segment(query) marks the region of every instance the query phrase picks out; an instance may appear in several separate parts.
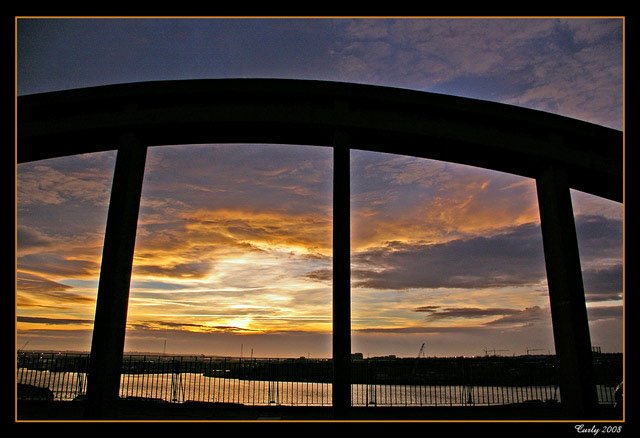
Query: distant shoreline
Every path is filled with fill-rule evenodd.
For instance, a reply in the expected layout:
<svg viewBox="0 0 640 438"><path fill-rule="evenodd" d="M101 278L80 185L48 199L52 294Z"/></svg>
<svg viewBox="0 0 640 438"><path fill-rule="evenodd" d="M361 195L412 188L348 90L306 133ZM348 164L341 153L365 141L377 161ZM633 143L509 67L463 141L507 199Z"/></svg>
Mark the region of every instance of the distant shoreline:
<svg viewBox="0 0 640 438"><path fill-rule="evenodd" d="M198 353L174 353L125 351L124 356L176 357L187 357L241 359L245 360L252 359L297 359L320 360L331 360L331 357L280 356L266 357L257 356L253 357L245 356L217 355ZM425 359L460 359L483 358L524 358L547 357L555 357L555 354L539 354L499 355L469 355L447 356L426 356ZM90 355L90 351L66 350L30 350L18 350L17 353L40 354ZM405 360L416 359L416 356L399 356L391 355L389 356L377 356L365 357L355 360L365 360L369 359L382 360L394 360L392 359ZM600 353L594 353L594 355L603 356L623 355L623 352L604 352Z"/></svg>

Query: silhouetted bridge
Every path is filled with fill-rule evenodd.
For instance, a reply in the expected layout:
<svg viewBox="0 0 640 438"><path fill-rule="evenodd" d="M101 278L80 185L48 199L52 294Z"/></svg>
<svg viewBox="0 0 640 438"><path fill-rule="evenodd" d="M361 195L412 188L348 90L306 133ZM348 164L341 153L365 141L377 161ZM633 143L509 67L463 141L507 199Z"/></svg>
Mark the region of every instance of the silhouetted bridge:
<svg viewBox="0 0 640 438"><path fill-rule="evenodd" d="M598 414L597 394L593 376L591 345L570 191L570 187L619 202L623 199L623 138L621 132L564 117L506 105L414 91L353 84L310 81L241 79L155 82L107 86L18 97L18 163L105 150L118 150L107 220L92 343L88 385L86 418L109 418L115 415L112 408L119 395L131 271L146 153L148 146L205 143L282 143L333 147L334 155L333 178L333 352L332 401L334 418L349 418L351 403L349 172L350 149L376 151L462 163L536 179L556 352L558 356L559 382L565 418L595 418Z"/></svg>

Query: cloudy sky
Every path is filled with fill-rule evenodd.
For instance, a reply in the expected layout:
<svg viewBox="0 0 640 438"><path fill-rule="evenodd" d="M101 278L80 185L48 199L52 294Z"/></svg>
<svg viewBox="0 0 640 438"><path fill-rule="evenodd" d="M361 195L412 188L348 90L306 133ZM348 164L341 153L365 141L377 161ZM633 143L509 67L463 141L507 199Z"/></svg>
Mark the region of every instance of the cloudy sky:
<svg viewBox="0 0 640 438"><path fill-rule="evenodd" d="M244 77L274 77L358 82L479 98L557 113L618 129L622 127L622 20L340 19L58 20L20 19L18 32L19 94L25 94L125 82L173 79ZM331 148L303 146L242 144L161 146L149 149L136 245L126 344L127 351L161 351L167 339L167 352L239 355L241 345L256 356L329 356L331 351ZM511 350L508 354L523 354L528 347L554 352L535 183L522 177L442 162L352 150L352 349L370 355L393 354L412 357L426 341L428 355L482 354L482 348ZM115 151L21 164L18 169L18 341L32 349L89 349L101 252ZM593 343L606 351L622 350L622 205L574 191L573 196Z"/></svg>

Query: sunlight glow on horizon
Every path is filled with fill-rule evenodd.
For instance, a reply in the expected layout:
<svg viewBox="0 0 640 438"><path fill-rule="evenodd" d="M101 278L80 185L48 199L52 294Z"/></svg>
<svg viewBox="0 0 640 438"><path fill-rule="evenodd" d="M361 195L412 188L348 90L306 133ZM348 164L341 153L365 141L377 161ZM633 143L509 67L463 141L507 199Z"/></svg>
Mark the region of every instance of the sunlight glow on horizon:
<svg viewBox="0 0 640 438"><path fill-rule="evenodd" d="M492 273L503 263L529 256L509 246L521 240L526 245L539 231L534 182L504 174L428 160L399 158L384 154L358 153L352 157L356 178L352 196L352 324L354 347L380 352L401 347L400 338L450 339L449 352L471 351L460 336L481 336L512 343L537 329L536 341L552 349L548 301L543 269L530 276L516 266L502 276ZM288 188L283 194L277 179L290 177L284 169L295 169L296 159L289 161L287 150L267 145L263 151L288 163L279 165L278 172L263 167L252 181L256 194L234 194L230 187L224 188L225 196L210 198L211 206L202 205L204 190L182 191L181 185L169 183L176 174L151 166L147 171L135 253L127 333L128 345L143 345L147 340L180 336L240 336L253 338L290 335L295 349L295 339L331 335L331 226L329 184L317 186L317 178L296 177L306 195L297 195ZM29 221L21 221L26 250L19 266L19 309L26 321L17 322L20 338L58 341L64 332L74 337L91 330L96 284L100 261L94 245L78 246L89 239L98 242L102 237L85 231L74 236L58 231L59 246L43 226L28 226ZM494 241L517 258L510 261L491 261L500 255L488 253L486 262L460 259L464 266L442 274L440 279L413 265L415 257L427 257L428 263L441 263L438 258L490 250ZM159 153L187 159L195 147L200 158L226 150L224 146L175 146L149 150L149 161L159 161ZM198 180L201 187L218 187L232 180L236 168L229 155L221 179ZM603 297L592 306L601 318L611 318L620 299ZM602 214L604 205L591 199L584 203L581 212ZM593 268L612 266L617 257L604 253ZM76 272L59 265L59 254L64 254L64 263L84 268ZM378 199L361 214L360 205L372 198ZM420 196L401 195L420 186ZM245 166L251 149L237 158ZM218 347L227 352L231 337ZM327 356L328 350L316 350L314 356ZM22 188L25 198L31 190L27 182ZM402 176L405 165L413 176ZM61 221L66 211L56 207ZM185 339L184 347L199 345ZM615 210L608 207L609 217L616 217ZM330 167L317 170L329 176ZM481 279L487 275L496 277L490 282ZM251 204L253 198L264 205L260 207ZM241 174L252 172L245 167ZM52 259L44 264L35 261Z"/></svg>

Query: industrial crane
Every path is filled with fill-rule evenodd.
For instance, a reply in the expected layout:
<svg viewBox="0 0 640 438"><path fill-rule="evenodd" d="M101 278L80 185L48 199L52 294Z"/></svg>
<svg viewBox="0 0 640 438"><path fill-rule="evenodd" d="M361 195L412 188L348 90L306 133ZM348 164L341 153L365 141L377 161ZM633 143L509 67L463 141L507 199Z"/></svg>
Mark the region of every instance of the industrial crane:
<svg viewBox="0 0 640 438"><path fill-rule="evenodd" d="M412 375L415 376L416 374L417 369L419 361L419 360L422 356L423 359L425 356L425 348L426 342L423 342L419 350L419 352L416 358L416 360L412 371Z"/></svg>
<svg viewBox="0 0 640 438"><path fill-rule="evenodd" d="M26 347L30 342L30 340L27 340L22 346L19 350L18 348L18 353L19 353L25 349Z"/></svg>

